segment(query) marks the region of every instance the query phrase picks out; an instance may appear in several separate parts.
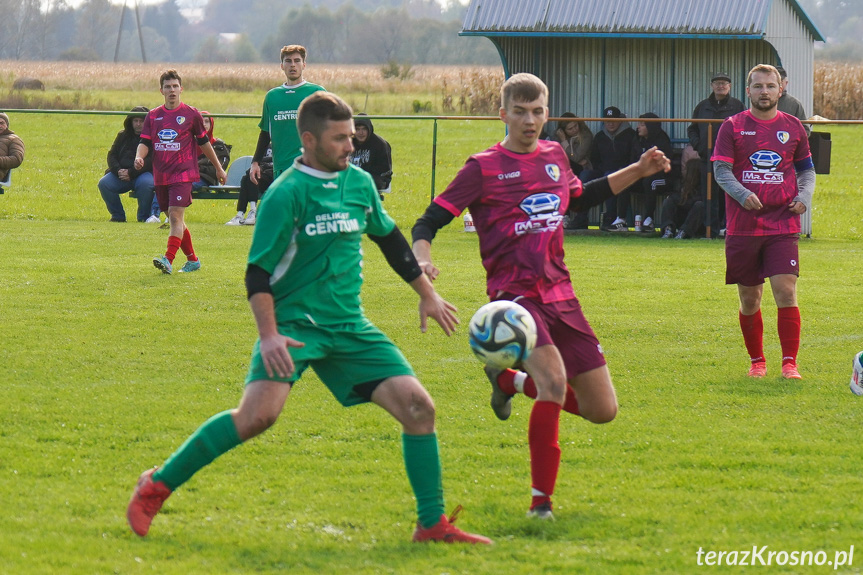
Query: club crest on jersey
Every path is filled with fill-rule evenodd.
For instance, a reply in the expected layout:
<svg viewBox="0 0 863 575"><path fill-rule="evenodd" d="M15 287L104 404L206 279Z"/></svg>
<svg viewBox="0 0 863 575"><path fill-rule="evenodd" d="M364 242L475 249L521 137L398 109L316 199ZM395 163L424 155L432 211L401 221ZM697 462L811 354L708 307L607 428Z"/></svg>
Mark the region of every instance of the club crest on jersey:
<svg viewBox="0 0 863 575"><path fill-rule="evenodd" d="M789 141L790 136L788 132L786 131L778 131L776 134L778 139L780 143L784 144Z"/></svg>
<svg viewBox="0 0 863 575"><path fill-rule="evenodd" d="M176 119L178 125L182 125L186 120L185 116L177 116Z"/></svg>
<svg viewBox="0 0 863 575"><path fill-rule="evenodd" d="M558 165L554 164L547 164L545 167L546 172L551 179L555 182L559 181L560 177L560 169Z"/></svg>

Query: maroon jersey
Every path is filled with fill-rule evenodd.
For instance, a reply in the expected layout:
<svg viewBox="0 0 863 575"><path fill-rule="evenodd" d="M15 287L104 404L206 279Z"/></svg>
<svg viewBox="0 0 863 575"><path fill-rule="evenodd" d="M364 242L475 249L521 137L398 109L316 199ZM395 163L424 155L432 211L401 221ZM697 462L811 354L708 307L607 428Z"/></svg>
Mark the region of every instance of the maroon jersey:
<svg viewBox="0 0 863 575"><path fill-rule="evenodd" d="M457 217L467 207L472 215L479 238L482 262L487 274L487 293L492 299L502 292L536 298L546 303L575 298L568 270L564 262L563 237L563 216L566 212L571 198L581 196L582 184L570 169L568 157L558 143L540 140L534 153L521 154L510 151L499 144L471 157L447 189L433 201Z"/></svg>
<svg viewBox="0 0 863 575"><path fill-rule="evenodd" d="M145 119L142 131L141 138L152 143L154 181L156 185L166 185L182 182L196 182L200 180L198 167L196 138L204 138L206 134L201 114L193 107L182 103L176 108L170 111L163 106L151 110Z"/></svg>
<svg viewBox="0 0 863 575"><path fill-rule="evenodd" d="M758 197L764 207L759 210L747 210L737 201L726 194L727 235L756 236L801 233L800 216L790 211L788 206L798 194L796 172L813 167L807 136L801 122L796 117L780 112L771 120L766 121L757 119L747 110L725 119L718 133L712 160L731 163L735 178Z"/></svg>

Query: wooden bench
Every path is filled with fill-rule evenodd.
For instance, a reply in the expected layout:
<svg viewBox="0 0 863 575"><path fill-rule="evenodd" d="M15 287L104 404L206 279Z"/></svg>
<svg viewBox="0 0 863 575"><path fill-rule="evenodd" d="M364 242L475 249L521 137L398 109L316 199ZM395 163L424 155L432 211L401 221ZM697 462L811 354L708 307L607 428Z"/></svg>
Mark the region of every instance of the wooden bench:
<svg viewBox="0 0 863 575"><path fill-rule="evenodd" d="M252 156L242 156L233 161L229 166L227 172L226 183L223 185L209 185L201 187L192 191L192 197L196 199L222 199L235 200L239 198L240 186L242 178L250 167L252 162ZM136 198L134 190L130 192L129 198Z"/></svg>

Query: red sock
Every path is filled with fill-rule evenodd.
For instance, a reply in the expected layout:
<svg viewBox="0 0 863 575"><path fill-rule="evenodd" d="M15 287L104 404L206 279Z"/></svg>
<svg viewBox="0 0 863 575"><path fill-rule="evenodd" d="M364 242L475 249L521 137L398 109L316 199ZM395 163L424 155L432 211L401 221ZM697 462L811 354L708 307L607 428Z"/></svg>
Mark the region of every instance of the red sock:
<svg viewBox="0 0 863 575"><path fill-rule="evenodd" d="M195 255L190 234L188 228L186 228L181 242L180 247L186 256L189 261L197 261L197 256Z"/></svg>
<svg viewBox="0 0 863 575"><path fill-rule="evenodd" d="M783 358L783 364L788 363L796 363L800 343L801 325L801 319L798 307L778 308L777 324L779 337Z"/></svg>
<svg viewBox="0 0 863 575"><path fill-rule="evenodd" d="M561 452L558 441L559 419L561 408L557 403L546 401L536 401L530 415L528 434L530 453L531 476L533 489L539 491L542 495L535 494L534 499L539 498L531 505L548 501L553 493L559 468Z"/></svg>
<svg viewBox="0 0 863 575"><path fill-rule="evenodd" d="M755 314L749 315L745 315L739 312L739 320L741 329L746 347L752 362L759 361L764 361L763 342L763 321L760 308Z"/></svg>
<svg viewBox="0 0 863 575"><path fill-rule="evenodd" d="M501 389L505 393L512 395L519 393L514 384L515 378L519 372L510 369L501 373L498 378L498 384ZM574 415L580 415L578 403L573 390L569 385L567 385L566 398L563 406L563 410ZM522 385L523 389L523 394L533 399L537 399L538 393L534 380L528 374Z"/></svg>
<svg viewBox="0 0 863 575"><path fill-rule="evenodd" d="M181 247L181 239L175 236L169 235L167 243L167 250L165 256L169 262L173 263L176 255L177 250Z"/></svg>

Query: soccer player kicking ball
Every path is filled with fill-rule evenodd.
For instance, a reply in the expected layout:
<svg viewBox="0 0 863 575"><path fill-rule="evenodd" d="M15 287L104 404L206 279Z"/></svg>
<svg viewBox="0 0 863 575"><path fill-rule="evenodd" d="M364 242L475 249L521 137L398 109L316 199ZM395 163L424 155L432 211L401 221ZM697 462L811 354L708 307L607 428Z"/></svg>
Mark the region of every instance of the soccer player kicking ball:
<svg viewBox="0 0 863 575"><path fill-rule="evenodd" d="M491 544L491 539L461 531L445 515L433 401L398 348L363 315L359 298L362 279L361 235L365 233L378 244L390 265L420 295L420 328L425 331L428 317L432 317L449 336L457 323L454 306L442 299L419 267L404 236L381 206L372 177L347 161L352 150L353 125L351 108L334 94L318 92L308 97L299 107L298 126L305 151L267 192L253 237L246 274L246 286L259 333L246 379L246 386L238 408L217 414L204 423L161 467L142 473L127 509L128 522L135 534L146 536L152 520L170 494L218 456L268 429L276 420L292 388L309 365L344 407L373 401L387 411L403 426L402 445L407 475L417 501L419 519L412 540Z"/></svg>
<svg viewBox="0 0 863 575"><path fill-rule="evenodd" d="M174 259L179 248L188 259L179 272L193 272L201 269L201 263L194 251L191 236L184 220L185 209L192 204L192 184L200 180L198 167L196 143L215 167L219 183L225 183L226 175L211 144L200 112L181 101L182 83L180 76L175 70L168 70L160 76L160 91L164 97L165 103L147 114L135 158L135 168L140 170L152 147L153 153L153 170L156 196L161 210L167 213L170 227L166 253L153 259L153 265L167 275L172 273Z"/></svg>
<svg viewBox="0 0 863 575"><path fill-rule="evenodd" d="M740 304L739 321L750 360L749 377L766 376L761 308L764 279L768 277L778 310L777 328L783 357L781 372L784 378L800 379L797 363L801 329L801 322L796 293L797 278L799 274L798 238L801 231L800 217L811 205L815 183L815 173L805 130L798 118L776 110L782 87L779 73L772 65L757 65L749 72L746 91L751 103L750 108L725 120L719 130L712 158L716 180L726 193L727 230L725 243L726 261L726 284L737 284Z"/></svg>
<svg viewBox="0 0 863 575"><path fill-rule="evenodd" d="M498 419L505 420L510 416L512 396L519 392L536 399L530 417L528 433L533 498L528 515L553 520L551 499L557 477L561 454L558 442L559 416L562 409L598 424L613 420L617 412L617 401L611 379L599 342L583 314L572 287L563 251L563 217L571 206L580 211L601 203L644 177L670 169L670 162L660 150L651 147L636 163L584 186L572 172L567 155L558 143L537 139L548 117L548 87L532 74L515 74L502 85L500 117L506 125L508 134L502 142L470 158L453 181L432 203L413 228L413 252L426 274L433 279L440 273L431 260L431 242L437 231L469 207L479 238L481 258L487 274L487 293L492 300L514 300L526 308L536 321L538 334L536 347L523 365L525 372L485 368L492 385L491 405Z"/></svg>

